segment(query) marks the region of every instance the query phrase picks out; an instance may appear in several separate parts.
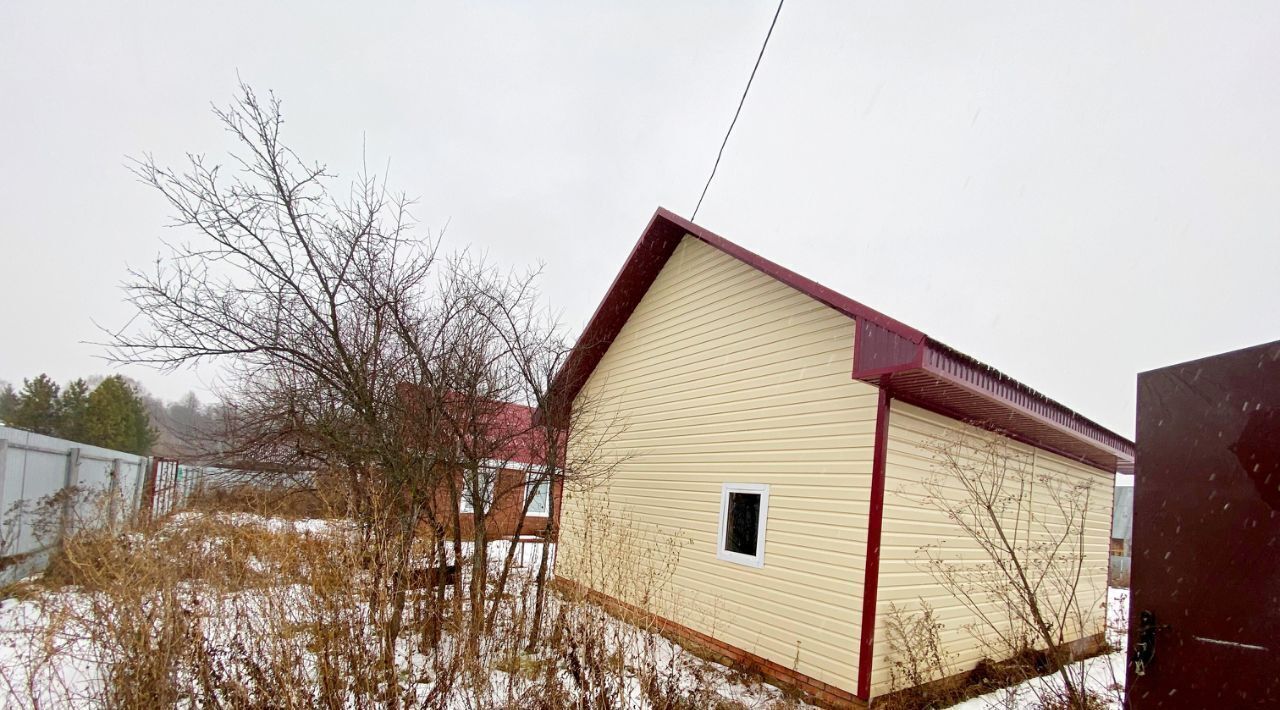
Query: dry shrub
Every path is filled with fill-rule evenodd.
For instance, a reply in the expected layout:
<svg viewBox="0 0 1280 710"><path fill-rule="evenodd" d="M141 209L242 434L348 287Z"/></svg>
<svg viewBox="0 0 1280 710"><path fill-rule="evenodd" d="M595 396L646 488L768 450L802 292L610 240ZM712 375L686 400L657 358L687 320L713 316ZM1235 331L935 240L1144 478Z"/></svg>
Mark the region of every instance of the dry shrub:
<svg viewBox="0 0 1280 710"><path fill-rule="evenodd" d="M724 695L719 688L728 670L703 660L660 635L643 615L629 614L622 618L588 600L577 590L557 595L551 641L545 653L554 654L555 664L568 680L567 687L560 689L544 683L538 691L560 691L559 703L550 707L578 707L602 710L623 707L648 707L657 710L688 710L707 708L719 710L744 710L764 704L772 707L783 701L775 696L751 706ZM751 679L741 679L745 686L759 682Z"/></svg>
<svg viewBox="0 0 1280 710"><path fill-rule="evenodd" d="M176 583L197 583L212 590L229 591L272 585L282 578L304 579L325 541L308 531L275 525L267 527L254 523L254 516L186 514L177 515L160 528L133 528L120 533L107 530L84 530L69 537L58 546L39 582L49 588L74 587L87 592L111 594L123 587L141 591L159 590Z"/></svg>
<svg viewBox="0 0 1280 710"><path fill-rule="evenodd" d="M322 480L315 486L306 486L283 483L236 482L218 482L202 485L193 490L184 503L185 508L192 511L215 512L240 512L292 519L325 518L332 517L343 510L341 498L335 494L334 481Z"/></svg>
<svg viewBox="0 0 1280 710"><path fill-rule="evenodd" d="M678 645L684 640L671 635L658 623L660 618L696 619L699 626L714 630L719 610L708 600L693 597L669 583L689 540L644 522L624 506L616 504L605 491L584 491L561 535L565 545L573 548L557 560L557 576L569 582L561 584L551 644L563 657L566 670L585 707L602 708L645 706L657 709L715 708L721 710L736 710L748 707L786 707L794 704L777 691L753 698L749 705L720 691L726 677L747 687L763 685L758 677L718 665L720 659L693 644L687 650ZM610 604L607 608L594 601L602 597L622 602L625 606Z"/></svg>
<svg viewBox="0 0 1280 710"><path fill-rule="evenodd" d="M545 597L546 576L539 574L531 611L528 571L494 585L482 512L472 517L475 545L468 554L460 540L431 539L459 516L455 476L475 473L525 437L507 430L505 401L533 405L544 414L529 446L544 468L582 486L608 472L611 460L577 434L585 400L563 401L558 374L574 349L538 300L534 272L502 271L464 252L446 259L436 238L413 235L409 201L369 174L337 189L325 168L294 153L283 141L280 101L243 86L230 106L213 110L238 147L224 165L197 155L176 171L147 158L133 163L134 173L168 202L177 226L191 230L194 241L178 240L155 270L131 271L125 288L142 321L114 332L109 355L117 361L172 367L211 360L226 364L226 456L277 471L331 470L340 481L333 507L353 521L307 537L300 530L262 525L235 515L258 509L271 516L287 513L250 489L200 493L194 502L203 511L113 533L88 533L67 538L31 626L45 635L26 644L29 666L14 687L56 687L62 679L70 701L105 707L209 706L214 707L618 707L644 699L637 670L664 667L631 644L645 631L616 622L575 599ZM645 599L662 569L642 566L633 587ZM418 580L447 565L456 571L449 586L420 586ZM558 629L553 642L543 641L544 600L546 618ZM417 528L424 515L433 518L427 540ZM443 489L453 509L432 509Z"/></svg>
<svg viewBox="0 0 1280 710"><path fill-rule="evenodd" d="M644 695L654 710L746 710L747 706L739 701L727 698L717 692L714 679L708 677L708 665L690 663L686 656L677 653L665 654L657 647L659 641L656 636L648 636L646 640L645 656L665 663L636 670Z"/></svg>
<svg viewBox="0 0 1280 710"><path fill-rule="evenodd" d="M891 696L886 703L889 707L907 709L939 708L949 706L961 699L963 694L954 683L946 682L952 662L952 654L947 653L942 646L941 633L944 625L937 619L932 606L922 599L916 612L891 602L885 625L888 648Z"/></svg>
<svg viewBox="0 0 1280 710"><path fill-rule="evenodd" d="M1017 687L1022 682L1057 671L1053 657L1047 652L1025 645L1010 657L999 661L982 659L968 673L955 673L954 654L947 652L941 643L942 624L929 604L921 599L917 609L911 610L891 603L885 626L885 640L889 647L890 694L876 702L878 706L901 710L945 708L992 691L1002 691L1007 707L1023 707L1029 701L1032 707L1042 710L1102 710L1111 706L1106 698L1087 689L1073 697L1050 674L1048 682L1035 684L1021 694ZM1083 681L1083 666L1073 665L1073 673ZM1022 694L1030 695L1029 699L1019 699Z"/></svg>
<svg viewBox="0 0 1280 710"><path fill-rule="evenodd" d="M116 536L97 531L73 535L60 546L42 583L65 592L42 599L43 610L54 621L50 635L68 645L84 649L78 660L100 669L101 674L90 694L106 708L172 707L179 699L177 677L183 653L188 649L194 631L192 613L198 600L181 586L185 575L167 562L158 562L137 538Z"/></svg>
<svg viewBox="0 0 1280 710"><path fill-rule="evenodd" d="M1091 528L1097 516L1099 478L1060 470L1037 460L1037 452L975 427L941 436L924 444L933 456L932 472L921 481L906 485L902 492L922 507L946 517L952 532L918 549L916 566L950 594L974 621L949 631L946 642L955 644L963 630L998 662L982 661L969 677L970 692L1052 673L1066 698L1079 697L1081 706L1089 702L1083 670L1074 660L1073 642L1089 637L1100 625L1094 599L1107 595L1097 572ZM966 553L973 547L979 554Z"/></svg>
<svg viewBox="0 0 1280 710"><path fill-rule="evenodd" d="M547 600L548 635L535 648L528 645L534 579L526 567L512 576L506 593L489 595L498 610L473 653L461 642L473 617L464 607L470 595L434 585L429 574L410 587L399 621L390 616L395 601L382 574L389 568L379 545L358 525L344 521L286 521L242 513L184 513L147 526L81 531L65 540L32 600L40 617L15 634L26 639L22 668L3 672L11 696L25 706L73 703L102 708L205 707L450 707L609 708L645 706L658 709L743 707L720 692L724 674L654 634L646 623L626 623L576 594L551 594ZM419 538L411 552L415 569L466 561L440 560L436 540ZM651 575L648 582L632 577L631 590L655 597L664 581ZM638 575L650 567L620 555L610 562ZM390 642L394 663L386 668L377 661ZM649 555L671 547L651 540ZM599 571L617 580L617 570Z"/></svg>
<svg viewBox="0 0 1280 710"><path fill-rule="evenodd" d="M119 533L104 529L85 529L62 540L39 584L52 592L39 600L50 623L49 635L63 644L80 648L77 658L102 672L78 697L111 708L169 707L204 690L211 701L219 678L273 679L285 674L297 681L298 655L279 643L267 653L244 638L254 634L258 640L297 637L284 598L292 587L280 587L280 579L309 579L327 563L334 563L331 547L322 537L288 528L267 527L233 517L184 514L157 528L131 528ZM264 698L297 683L274 683L262 689ZM241 664L247 673L230 673L228 665Z"/></svg>

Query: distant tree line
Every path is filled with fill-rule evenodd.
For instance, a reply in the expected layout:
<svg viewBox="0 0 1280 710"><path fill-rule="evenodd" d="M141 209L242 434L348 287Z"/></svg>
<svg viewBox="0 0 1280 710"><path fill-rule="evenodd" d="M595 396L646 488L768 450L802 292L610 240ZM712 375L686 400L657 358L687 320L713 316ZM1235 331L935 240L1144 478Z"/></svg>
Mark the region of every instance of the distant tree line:
<svg viewBox="0 0 1280 710"><path fill-rule="evenodd" d="M83 377L61 387L44 373L32 379L24 379L22 388L17 391L7 383L0 383L0 421L7 426L87 444L142 455L150 454L157 437L144 396L135 385L119 374L103 378L93 387Z"/></svg>

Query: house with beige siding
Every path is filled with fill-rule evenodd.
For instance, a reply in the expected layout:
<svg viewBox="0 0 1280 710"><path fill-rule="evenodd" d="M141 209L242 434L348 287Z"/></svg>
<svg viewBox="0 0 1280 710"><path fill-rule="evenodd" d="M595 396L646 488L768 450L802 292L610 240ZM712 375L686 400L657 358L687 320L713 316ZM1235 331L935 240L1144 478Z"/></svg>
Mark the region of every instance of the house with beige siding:
<svg viewBox="0 0 1280 710"><path fill-rule="evenodd" d="M950 491L938 465L939 442L998 441L1042 482L1059 482L1087 496L1078 597L1099 604L1074 622L1068 641L1095 641L1103 629L1114 472L1132 467L1133 443L1003 374L908 326L660 208L643 233L558 376L556 389L586 424L570 430L568 461L581 449L608 460L608 473L589 486L565 486L556 575L559 582L627 613L645 615L674 637L834 707L862 707L892 691L890 645L884 641L890 604L907 610L927 602L939 620L950 673L963 674L988 655L973 611L931 573L920 552L961 561L977 554L953 520L920 501L920 490ZM1051 506L1039 489L1025 490L1029 507Z"/></svg>

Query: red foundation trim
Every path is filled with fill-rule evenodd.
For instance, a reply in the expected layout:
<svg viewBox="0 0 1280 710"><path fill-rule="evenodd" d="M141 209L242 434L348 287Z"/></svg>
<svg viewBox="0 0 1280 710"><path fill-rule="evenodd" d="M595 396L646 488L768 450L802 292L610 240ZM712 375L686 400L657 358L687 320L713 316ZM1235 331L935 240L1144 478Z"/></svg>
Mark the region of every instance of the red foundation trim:
<svg viewBox="0 0 1280 710"><path fill-rule="evenodd" d="M552 584L565 593L598 604L608 612L630 622L652 626L664 636L702 657L746 673L757 675L785 691L802 696L806 701L831 710L865 710L868 705L851 693L682 625L568 579L557 577Z"/></svg>

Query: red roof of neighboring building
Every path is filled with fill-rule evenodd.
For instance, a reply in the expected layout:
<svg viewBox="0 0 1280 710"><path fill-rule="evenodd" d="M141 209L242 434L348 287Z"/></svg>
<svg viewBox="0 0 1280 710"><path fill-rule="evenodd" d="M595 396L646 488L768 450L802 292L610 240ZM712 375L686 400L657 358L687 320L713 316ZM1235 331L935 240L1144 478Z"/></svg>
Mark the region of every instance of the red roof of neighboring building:
<svg viewBox="0 0 1280 710"><path fill-rule="evenodd" d="M544 459L542 442L543 430L534 426L534 409L528 406L512 403L499 403L500 407L490 417L489 427L490 435L498 445L492 458L511 463L541 465Z"/></svg>
<svg viewBox="0 0 1280 710"><path fill-rule="evenodd" d="M545 464L547 456L546 431L537 421L535 408L517 403L481 398L470 400L461 393L445 393L438 401L426 395L427 389L404 383L399 386L400 396L414 407L417 415L422 416L426 407L445 407L453 409L452 417L462 426L483 432L483 440L474 443L488 450L483 454L491 460L508 463L540 466ZM563 450L556 454L562 462Z"/></svg>
<svg viewBox="0 0 1280 710"><path fill-rule="evenodd" d="M683 237L689 235L822 302L857 321L851 377L889 389L894 398L1002 432L1020 440L1108 471L1132 471L1134 443L1004 374L933 339L915 329L783 267L659 207L600 304L557 377L554 388L561 403L571 403Z"/></svg>

